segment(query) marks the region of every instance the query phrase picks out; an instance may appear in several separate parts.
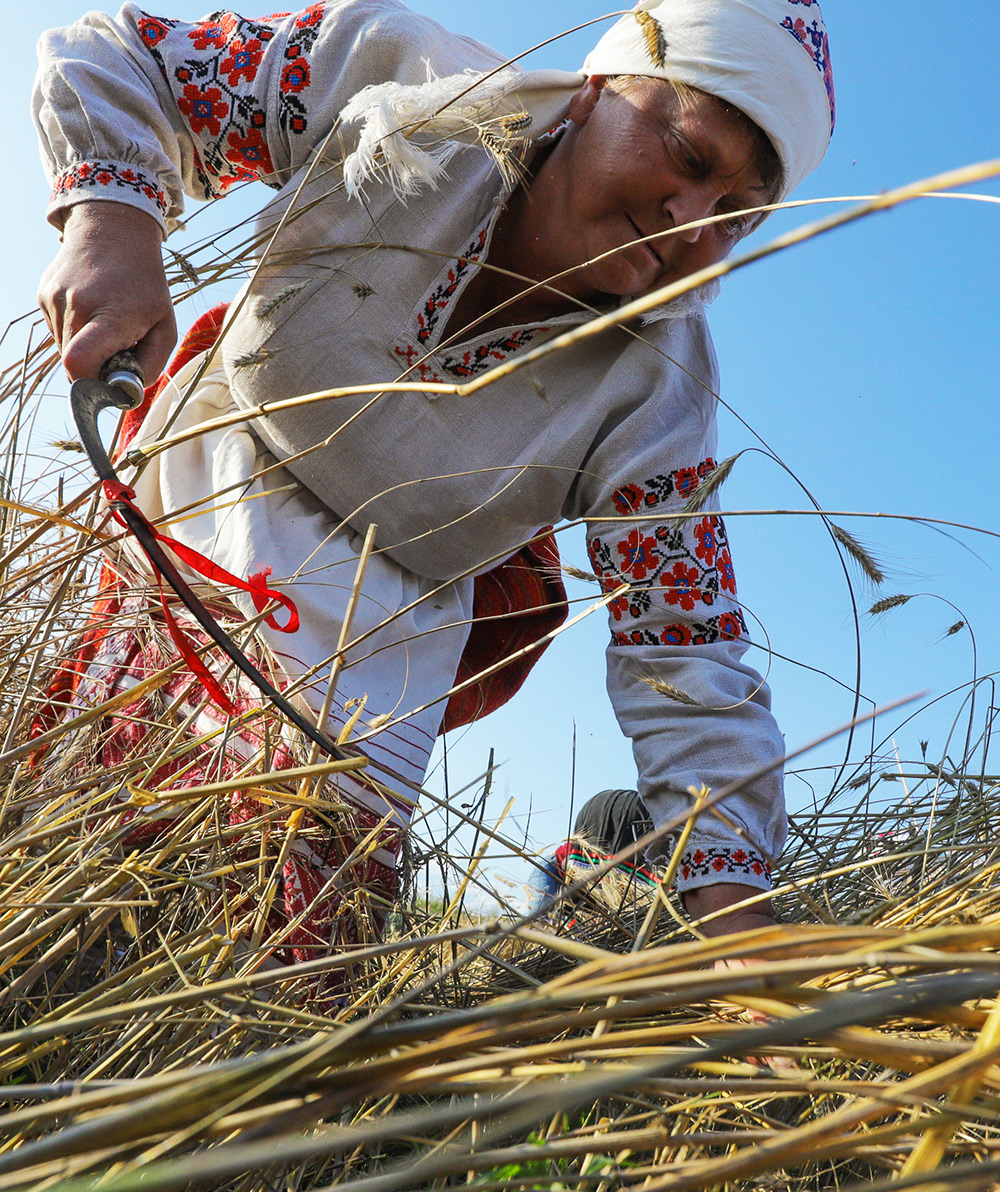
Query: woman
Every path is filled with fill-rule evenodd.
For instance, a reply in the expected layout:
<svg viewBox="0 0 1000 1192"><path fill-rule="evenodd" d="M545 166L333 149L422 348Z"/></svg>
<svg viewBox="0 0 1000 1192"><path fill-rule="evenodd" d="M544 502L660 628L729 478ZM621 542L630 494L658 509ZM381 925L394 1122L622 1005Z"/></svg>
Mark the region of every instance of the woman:
<svg viewBox="0 0 1000 1192"><path fill-rule="evenodd" d="M579 73L513 71L493 52L387 0L338 0L255 22L225 12L191 25L150 16L127 4L115 22L96 13L45 39L36 111L63 244L39 295L70 377L93 376L111 353L133 343L148 376L162 369L175 336L159 245L181 214L181 193L217 197L236 181L256 176L280 192L260 218L260 257L217 342L182 366L149 409L135 443L141 446L220 416L337 387L422 382L425 390L378 391L289 406L205 432L148 459L133 484L149 517L197 509L170 532L237 576L270 567L272 585L294 598L302 627L286 642L266 623L257 631L286 681L312 680L306 699L318 709L365 530L377 528L346 657L330 717L343 724L353 701L364 700L360 747L397 775L377 797L342 779L342 791L372 812L407 820L406 781L419 783L476 615L473 583L559 518L587 518L591 564L610 600L609 690L622 728L633 739L642 797L656 825L678 820L701 785L717 789L777 761L783 750L761 678L741 661L747 646L724 528L717 515L672 519L715 467L716 362L700 301L545 354L532 351L593 316L723 259L760 218L755 210L783 196L822 160L834 120L826 31L815 0L644 0L603 36ZM738 930L771 922L767 900L729 910L765 890L786 830L776 767L697 820L677 876L690 915L721 911L706 931ZM527 362L464 397L446 389L527 357ZM252 598L238 592L232 602L253 617Z"/></svg>
<svg viewBox="0 0 1000 1192"><path fill-rule="evenodd" d="M541 859L533 884L536 894L534 909L552 909L561 891L608 862L651 832L654 827L636 790L608 789L597 793L584 803L576 817L571 836L559 844L551 856ZM615 866L593 888L593 893L604 902L619 911L630 903L634 909L636 890L643 889L648 892L654 888L658 876L632 858ZM583 891L585 904L592 892L587 889Z"/></svg>

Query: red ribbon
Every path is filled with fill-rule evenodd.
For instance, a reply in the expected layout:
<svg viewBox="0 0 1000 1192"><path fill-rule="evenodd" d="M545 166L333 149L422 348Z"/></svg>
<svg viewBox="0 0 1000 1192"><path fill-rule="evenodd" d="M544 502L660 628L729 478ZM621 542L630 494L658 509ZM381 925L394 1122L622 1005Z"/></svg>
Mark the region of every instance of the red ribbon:
<svg viewBox="0 0 1000 1192"><path fill-rule="evenodd" d="M273 612L265 614L264 621L270 627L280 632L295 633L300 623L296 605L288 596L268 586L265 579L271 574L271 567L265 567L244 580L232 574L192 548L158 531L134 503L136 493L122 482L107 480L102 485L116 521L128 530L128 523L115 506L125 506L139 519L150 534L176 555L193 571L216 584L232 586L249 594L258 612L262 612L272 600L283 606L290 613L285 625L278 624ZM194 646L174 617L168 605L161 572L140 541L136 540L146 554L157 580L161 605L169 634L184 661L201 682L212 699L229 715L238 714L235 705L199 656Z"/></svg>

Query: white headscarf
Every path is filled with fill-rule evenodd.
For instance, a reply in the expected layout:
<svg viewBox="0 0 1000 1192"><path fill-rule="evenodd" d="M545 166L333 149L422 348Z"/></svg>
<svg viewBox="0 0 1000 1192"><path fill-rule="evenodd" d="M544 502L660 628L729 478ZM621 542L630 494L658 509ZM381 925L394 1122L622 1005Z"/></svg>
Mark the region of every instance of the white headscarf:
<svg viewBox="0 0 1000 1192"><path fill-rule="evenodd" d="M738 107L768 135L782 163L786 195L819 164L827 148L835 119L834 93L827 35L817 0L642 0L603 36L586 60L582 72L501 70L484 74L469 71L411 86L392 82L363 88L346 106L340 115L344 124L362 123L358 143L345 162L344 177L348 194L357 195L368 178L384 170L392 186L404 198L423 184L434 185L460 143L482 143L501 163L565 118L570 98L589 75L636 74L670 79L699 89Z"/></svg>
<svg viewBox="0 0 1000 1192"><path fill-rule="evenodd" d="M821 163L835 123L835 102L828 39L817 0L640 0L633 12L619 21L602 38L584 63L585 75L642 74L671 79L711 94L741 110L768 135L784 167L787 194Z"/></svg>

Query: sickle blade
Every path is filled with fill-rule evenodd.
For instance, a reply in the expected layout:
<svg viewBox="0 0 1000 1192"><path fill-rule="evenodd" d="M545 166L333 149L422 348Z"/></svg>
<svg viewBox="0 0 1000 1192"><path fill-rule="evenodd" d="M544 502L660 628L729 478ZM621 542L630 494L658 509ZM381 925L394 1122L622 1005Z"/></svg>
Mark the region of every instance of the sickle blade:
<svg viewBox="0 0 1000 1192"><path fill-rule="evenodd" d="M70 407L81 441L96 475L105 486L111 508L136 539L156 572L166 581L203 630L230 660L285 717L334 760L342 760L352 756L323 733L282 695L229 636L186 582L157 542L155 532L143 513L131 501L132 493L122 484L101 440L97 425L98 414L106 408L133 409L143 400L142 373L132 353L124 352L112 357L102 369L103 380L81 379L73 383L70 393Z"/></svg>

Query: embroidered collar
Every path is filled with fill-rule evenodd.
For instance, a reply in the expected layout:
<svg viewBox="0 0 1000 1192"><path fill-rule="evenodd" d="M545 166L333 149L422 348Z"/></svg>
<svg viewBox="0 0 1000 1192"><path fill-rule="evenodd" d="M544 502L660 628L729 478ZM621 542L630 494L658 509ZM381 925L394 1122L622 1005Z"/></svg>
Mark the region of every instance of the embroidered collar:
<svg viewBox="0 0 1000 1192"><path fill-rule="evenodd" d="M583 311L560 315L544 323L535 323L490 330L467 338L459 331L442 340L453 305L487 257L494 228L503 206L504 194L476 229L462 252L446 262L413 311L406 331L393 346L393 353L407 374L414 373L423 381L464 381L476 376L515 354L529 349L563 326L585 321L590 313Z"/></svg>

